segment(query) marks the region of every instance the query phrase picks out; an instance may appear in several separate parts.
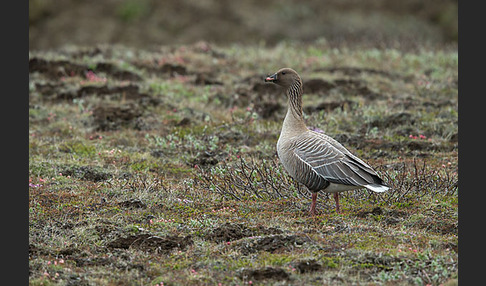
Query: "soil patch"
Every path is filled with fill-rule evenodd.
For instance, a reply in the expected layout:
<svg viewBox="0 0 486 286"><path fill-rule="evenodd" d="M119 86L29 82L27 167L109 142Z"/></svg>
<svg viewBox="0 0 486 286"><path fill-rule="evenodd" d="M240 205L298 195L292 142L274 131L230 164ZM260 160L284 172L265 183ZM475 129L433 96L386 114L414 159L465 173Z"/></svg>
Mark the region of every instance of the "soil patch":
<svg viewBox="0 0 486 286"><path fill-rule="evenodd" d="M194 82L194 84L199 85L223 85L223 82L217 80L215 76L211 74L203 73L197 73L196 78Z"/></svg>
<svg viewBox="0 0 486 286"><path fill-rule="evenodd" d="M343 110L348 106L349 106L355 103L354 102L350 100L342 100L338 101L334 101L322 102L317 105L309 106L304 108L304 112L308 114L321 111L323 110L327 112L329 112L335 109L339 108Z"/></svg>
<svg viewBox="0 0 486 286"><path fill-rule="evenodd" d="M257 113L261 118L265 119L269 119L273 117L276 113L284 109L283 105L278 102L259 102L255 103L255 109Z"/></svg>
<svg viewBox="0 0 486 286"><path fill-rule="evenodd" d="M29 73L39 72L48 78L53 79L58 79L64 76L83 76L85 71L89 70L87 66L73 63L65 60L51 61L35 57L29 60Z"/></svg>
<svg viewBox="0 0 486 286"><path fill-rule="evenodd" d="M79 167L72 167L65 169L61 171L63 175L68 176L70 176L85 180L96 182L103 181L109 179L112 175L108 173L102 171L90 166L81 166Z"/></svg>
<svg viewBox="0 0 486 286"><path fill-rule="evenodd" d="M127 71L125 70L121 70L112 64L110 63L104 62L102 63L98 63L96 66L95 71L98 72L103 72L110 76L112 78L122 81L142 81L142 77L132 72Z"/></svg>
<svg viewBox="0 0 486 286"><path fill-rule="evenodd" d="M162 65L159 70L161 74L162 73L169 74L170 76L183 75L187 75L188 73L186 67L181 65L176 65L165 63L167 64Z"/></svg>
<svg viewBox="0 0 486 286"><path fill-rule="evenodd" d="M304 86L303 88L305 93L322 94L326 94L330 90L336 87L336 84L333 83L329 81L321 80L323 79L313 78L315 79L304 80Z"/></svg>
<svg viewBox="0 0 486 286"><path fill-rule="evenodd" d="M77 257L70 257L70 261L71 260L75 262L77 267L96 266L102 266L112 264L116 261L115 260L111 258L101 257L85 258Z"/></svg>
<svg viewBox="0 0 486 286"><path fill-rule="evenodd" d="M341 93L348 94L355 96L359 96L366 99L371 100L375 100L384 98L384 95L377 93L373 91L367 86L367 82L363 80L351 79L335 79L334 83L341 91Z"/></svg>
<svg viewBox="0 0 486 286"><path fill-rule="evenodd" d="M427 140L415 139L410 139L395 141L391 141L379 139L367 139L363 134L351 134L341 133L331 137L346 146L350 146L356 149L367 150L379 150L380 152L387 151L399 152L414 151L438 151L449 152L457 148L457 144L453 142L432 142ZM368 123L364 123L362 129L368 129ZM424 153L423 156L428 156L428 153ZM402 134L408 134L404 130ZM401 131L397 131L398 134Z"/></svg>
<svg viewBox="0 0 486 286"><path fill-rule="evenodd" d="M75 98L80 98L91 95L105 96L110 95L120 95L120 100L136 100L142 103L148 103L154 105L158 104L160 100L156 99L152 97L147 94L139 92L139 87L136 85L129 84L131 85L117 86L109 86L105 85L101 86L83 86L75 91L70 91L62 92L57 95L55 99L64 100L71 100ZM52 94L56 94L55 90L54 88ZM43 90L46 90L46 87L42 87Z"/></svg>
<svg viewBox="0 0 486 286"><path fill-rule="evenodd" d="M295 263L292 264L294 268L298 270L301 273L306 273L318 271L322 269L322 265L317 262L313 259L309 260L307 260L299 261Z"/></svg>
<svg viewBox="0 0 486 286"><path fill-rule="evenodd" d="M131 209L138 208L146 208L147 206L144 202L138 199L131 199L129 200L128 200L121 202L118 203L119 206Z"/></svg>
<svg viewBox="0 0 486 286"><path fill-rule="evenodd" d="M239 275L241 279L250 280L262 280L266 279L283 280L289 279L290 276L287 272L280 268L268 267L260 269L243 269L239 274Z"/></svg>
<svg viewBox="0 0 486 286"><path fill-rule="evenodd" d="M134 120L138 118L142 115L142 111L137 105L133 104L127 104L123 105L115 106L110 106L100 105L94 108L93 113L94 123L97 127L96 128L97 131L111 131L120 129L120 127L125 126L132 125L135 129L137 126L137 121Z"/></svg>
<svg viewBox="0 0 486 286"><path fill-rule="evenodd" d="M50 251L41 246L31 243L29 243L28 250L29 254L29 258L33 258L39 256L47 256L52 255L54 254Z"/></svg>
<svg viewBox="0 0 486 286"><path fill-rule="evenodd" d="M173 249L178 248L182 250L188 246L194 244L191 236L182 237L177 235L173 236L169 236L163 237L157 236L150 234L139 234L137 235L132 235L125 237L120 237L108 243L108 247L114 248L118 248L127 249L132 247L148 251L170 252Z"/></svg>
<svg viewBox="0 0 486 286"><path fill-rule="evenodd" d="M34 57L29 60L29 73L38 72L50 79L56 80L62 77L70 77L77 76L84 77L86 72L92 69L86 65L71 62L64 60L50 60ZM114 64L104 62L96 65L95 72L104 72L111 78L122 81L140 81L143 79L138 75L128 71L122 70L113 65Z"/></svg>
<svg viewBox="0 0 486 286"><path fill-rule="evenodd" d="M190 161L191 166L197 165L200 166L208 166L215 165L226 157L227 153L223 152L224 153L218 153L210 151L206 151L201 153L196 157Z"/></svg>
<svg viewBox="0 0 486 286"><path fill-rule="evenodd" d="M279 229L273 228L266 228L262 226L255 227L249 228L242 224L225 223L221 226L209 232L204 235L204 239L215 242L225 242L232 241L248 237L260 235L279 234L283 232Z"/></svg>
<svg viewBox="0 0 486 286"><path fill-rule="evenodd" d="M273 253L289 251L295 250L295 248L298 248L307 243L312 242L309 238L296 235L289 235L280 234L276 235L273 235L258 237L254 239L246 240L240 242L236 244L236 247L240 248L240 251L245 255L258 252L260 251L264 251Z"/></svg>

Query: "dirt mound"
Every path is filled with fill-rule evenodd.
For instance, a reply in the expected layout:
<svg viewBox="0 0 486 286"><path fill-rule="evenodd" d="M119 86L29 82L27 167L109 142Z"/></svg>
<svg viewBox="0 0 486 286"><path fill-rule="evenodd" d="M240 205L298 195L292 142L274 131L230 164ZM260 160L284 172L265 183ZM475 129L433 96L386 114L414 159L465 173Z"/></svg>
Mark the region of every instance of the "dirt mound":
<svg viewBox="0 0 486 286"><path fill-rule="evenodd" d="M318 271L322 269L322 265L314 260L315 259L310 259L312 260L307 260L299 261L295 263L294 263L291 265L301 273L306 273Z"/></svg>
<svg viewBox="0 0 486 286"><path fill-rule="evenodd" d="M319 78L312 78L314 79L304 80L306 79L303 80L304 84L303 90L307 93L325 94L326 93L337 86L333 83Z"/></svg>
<svg viewBox="0 0 486 286"><path fill-rule="evenodd" d="M104 171L100 168L88 166L73 166L75 167L71 167L61 170L61 173L65 175L66 176L70 176L78 178L85 180L96 182L103 181L108 179L112 176L111 174Z"/></svg>
<svg viewBox="0 0 486 286"><path fill-rule="evenodd" d="M110 63L105 62L99 63L95 66L93 68L87 65L77 63L65 60L50 60L34 57L29 60L29 73L39 72L49 79L58 79L62 77L85 76L86 73L93 70L104 73L111 78L121 81L140 81L143 79L138 75L129 71L123 70Z"/></svg>
<svg viewBox="0 0 486 286"><path fill-rule="evenodd" d="M42 74L48 78L53 79L58 79L64 76L83 76L88 69L86 65L77 64L64 60L48 60L34 57L29 60L29 73L37 72Z"/></svg>
<svg viewBox="0 0 486 286"><path fill-rule="evenodd" d="M143 112L138 105L132 104L126 104L124 105L110 106L100 105L94 108L93 113L94 123L97 127L96 128L97 131L104 131L117 130L124 126L134 125L132 127L137 128L137 123L136 119L140 117Z"/></svg>
<svg viewBox="0 0 486 286"><path fill-rule="evenodd" d="M274 253L280 252L291 251L302 246L307 243L311 243L311 241L308 237L304 237L296 235L289 235L280 234L276 235L271 235L259 237L253 239L238 241L240 242L235 244L235 247L240 249L241 253L245 255L258 252L263 251Z"/></svg>
<svg viewBox="0 0 486 286"><path fill-rule="evenodd" d="M83 86L74 91L67 91L58 94L56 99L71 100L75 98L79 98L90 95L105 96L114 95L119 94L122 100L139 100L141 101L150 99L150 96L144 93L139 93L139 87L131 84L129 85L109 86L105 85L99 86ZM155 104L159 102L151 102Z"/></svg>
<svg viewBox="0 0 486 286"><path fill-rule="evenodd" d="M138 199L132 199L124 201L118 203L119 206L131 209L141 208L145 208L147 207L146 203Z"/></svg>
<svg viewBox="0 0 486 286"><path fill-rule="evenodd" d="M140 234L136 235L132 235L125 237L120 237L110 242L107 246L113 248L119 248L126 249L132 247L140 249L147 251L151 251L168 252L176 248L184 249L188 246L193 244L192 236L181 237L176 235L172 236L161 237L150 234Z"/></svg>
<svg viewBox="0 0 486 286"><path fill-rule="evenodd" d="M111 258L101 257L83 258L79 257L71 257L70 259L74 261L75 262L77 267L97 266L101 266L108 265L114 263L115 259Z"/></svg>
<svg viewBox="0 0 486 286"><path fill-rule="evenodd" d="M350 100L340 100L336 101L330 101L322 102L316 105L310 106L305 107L304 110L305 113L309 114L323 110L327 112L329 112L335 109L339 108L343 110L348 106L349 106L355 103L354 102Z"/></svg>
<svg viewBox="0 0 486 286"><path fill-rule="evenodd" d="M206 166L215 165L219 162L225 158L226 153L222 152L219 154L215 152L207 151L203 151L205 152L202 152L190 161L190 163L193 167L195 165L202 166Z"/></svg>
<svg viewBox="0 0 486 286"><path fill-rule="evenodd" d="M250 280L262 280L269 279L280 280L284 280L289 279L290 276L287 272L280 268L270 267L265 267L267 268L257 269L244 269L240 271L239 275L241 279Z"/></svg>
<svg viewBox="0 0 486 286"><path fill-rule="evenodd" d="M250 228L242 224L225 223L221 226L215 229L210 231L204 235L204 239L215 242L225 242L232 241L248 237L260 235L279 234L283 232L279 229L273 228L268 228L261 226L254 227Z"/></svg>

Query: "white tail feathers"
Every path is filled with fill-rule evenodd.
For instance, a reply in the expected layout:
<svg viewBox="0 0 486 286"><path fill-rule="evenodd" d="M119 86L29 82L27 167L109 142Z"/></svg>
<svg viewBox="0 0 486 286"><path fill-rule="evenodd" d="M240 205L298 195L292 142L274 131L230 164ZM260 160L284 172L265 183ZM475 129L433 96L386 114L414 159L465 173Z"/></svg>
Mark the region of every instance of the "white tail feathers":
<svg viewBox="0 0 486 286"><path fill-rule="evenodd" d="M390 187L386 186L378 184L368 184L363 186L370 190L376 192L383 192L388 190L389 188Z"/></svg>

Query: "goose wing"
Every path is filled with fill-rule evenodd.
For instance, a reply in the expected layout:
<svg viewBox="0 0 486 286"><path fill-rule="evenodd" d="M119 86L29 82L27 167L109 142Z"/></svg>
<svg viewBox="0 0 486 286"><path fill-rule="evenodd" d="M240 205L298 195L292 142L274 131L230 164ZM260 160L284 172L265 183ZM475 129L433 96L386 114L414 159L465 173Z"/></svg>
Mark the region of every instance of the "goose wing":
<svg viewBox="0 0 486 286"><path fill-rule="evenodd" d="M314 173L328 181L339 184L359 186L364 186L372 184L381 184L382 180L377 175L375 171L370 166L354 155L338 142L330 137L326 135L310 131L299 138L295 143L293 151L297 158L304 165L311 168Z"/></svg>

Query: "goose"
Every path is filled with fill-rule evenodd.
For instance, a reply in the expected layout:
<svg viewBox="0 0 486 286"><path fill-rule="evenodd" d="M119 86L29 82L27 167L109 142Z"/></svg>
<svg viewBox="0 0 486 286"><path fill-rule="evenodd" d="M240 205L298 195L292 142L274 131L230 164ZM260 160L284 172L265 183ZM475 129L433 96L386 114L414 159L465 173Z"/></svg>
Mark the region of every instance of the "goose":
<svg viewBox="0 0 486 286"><path fill-rule="evenodd" d="M302 98L303 94L303 83L297 72L290 68L282 68L272 75L266 76L264 81L282 86L285 90L288 100L288 108L277 144L277 153L279 160L291 177L305 186L313 194L309 212L313 217L316 213L316 206L317 194L321 191L333 194L337 213L340 213L339 192L364 188L376 192L383 192L389 189L373 168L352 153L336 140L327 135L311 130L307 127L303 118Z"/></svg>

